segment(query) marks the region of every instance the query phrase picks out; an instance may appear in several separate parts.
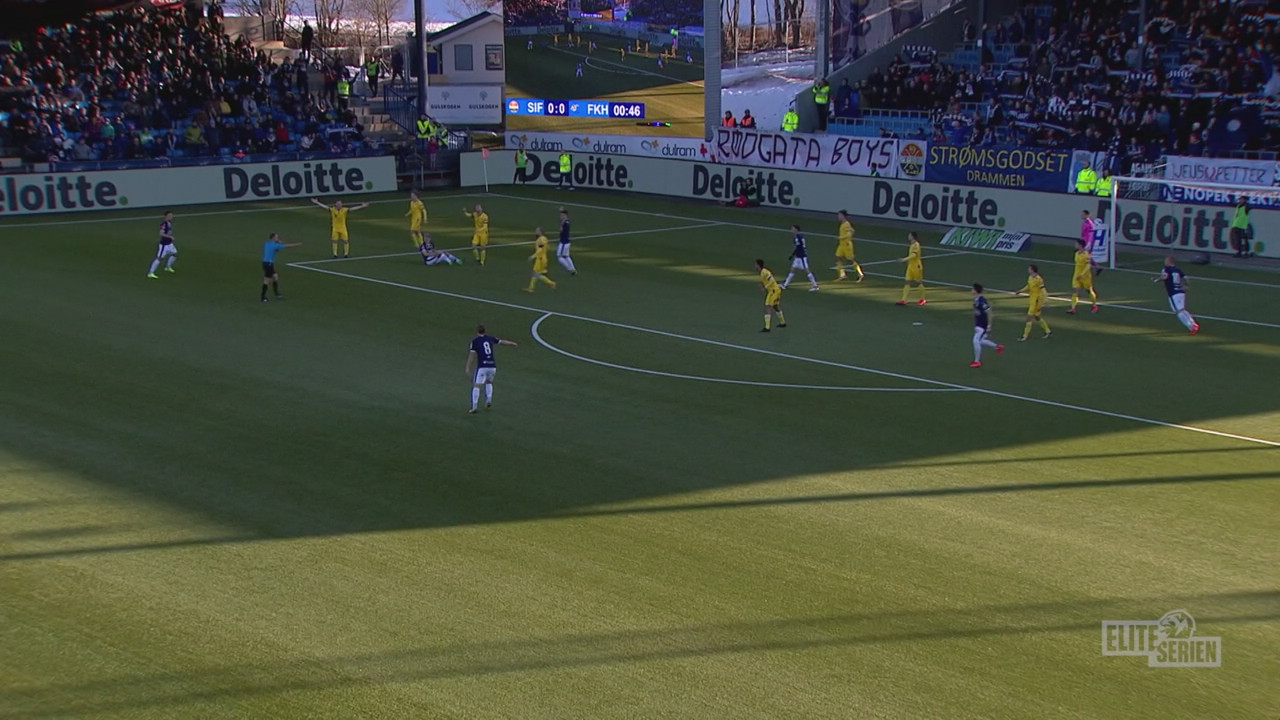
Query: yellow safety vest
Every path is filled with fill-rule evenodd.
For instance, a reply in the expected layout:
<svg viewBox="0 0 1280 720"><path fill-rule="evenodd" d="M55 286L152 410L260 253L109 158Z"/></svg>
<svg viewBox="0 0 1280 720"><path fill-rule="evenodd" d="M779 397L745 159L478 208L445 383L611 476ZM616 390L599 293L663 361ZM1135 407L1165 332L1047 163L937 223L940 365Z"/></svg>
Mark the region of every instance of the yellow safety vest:
<svg viewBox="0 0 1280 720"><path fill-rule="evenodd" d="M788 111L784 116L782 123L782 130L785 132L794 132L798 129L799 119L798 114L794 111Z"/></svg>
<svg viewBox="0 0 1280 720"><path fill-rule="evenodd" d="M1096 182L1094 192L1098 197L1110 197L1112 193L1112 187L1115 179L1108 177L1100 177Z"/></svg>
<svg viewBox="0 0 1280 720"><path fill-rule="evenodd" d="M420 139L425 139L429 138L432 132L432 121L419 119L421 120L416 121L417 137Z"/></svg>
<svg viewBox="0 0 1280 720"><path fill-rule="evenodd" d="M813 89L815 103L821 105L825 105L829 103L830 85L823 85L821 86L815 86Z"/></svg>
<svg viewBox="0 0 1280 720"><path fill-rule="evenodd" d="M350 95L350 82L341 79L337 84L337 92L338 96L345 97Z"/></svg>
<svg viewBox="0 0 1280 720"><path fill-rule="evenodd" d="M1098 178L1097 173L1091 168L1083 168L1077 175L1075 182L1075 186L1077 193L1084 194L1091 194L1095 189Z"/></svg>
<svg viewBox="0 0 1280 720"><path fill-rule="evenodd" d="M559 168L561 173L567 173L571 171L572 167L571 155L567 153L562 153L559 157Z"/></svg>

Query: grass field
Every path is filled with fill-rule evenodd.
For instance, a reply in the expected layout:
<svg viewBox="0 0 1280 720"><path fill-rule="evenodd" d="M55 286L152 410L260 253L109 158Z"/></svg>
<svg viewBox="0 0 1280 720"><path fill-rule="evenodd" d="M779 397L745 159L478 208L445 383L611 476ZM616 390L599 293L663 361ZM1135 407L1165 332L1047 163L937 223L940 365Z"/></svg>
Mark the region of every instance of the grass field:
<svg viewBox="0 0 1280 720"><path fill-rule="evenodd" d="M1280 335L1274 275L1196 267L1191 304L1205 330L1189 338L1165 308L1148 255L1099 277L1104 311L1072 318L1051 303L1054 339L1014 343L1025 300L995 294L996 334L1010 349L970 371L970 282L1007 290L1022 286L1027 258L948 252L925 232L929 306L898 308L903 231L860 224L858 250L868 282L804 290L784 295L789 327L764 335L751 262L759 255L784 273L791 221L805 223L817 258L831 254L835 220L634 197L528 189L513 195L427 194L431 230L442 247L467 245L463 204L486 203L497 244L528 242L533 225L554 226L557 204L571 200L579 276L552 269L560 289L525 295L528 246L494 246L488 266L424 267L410 252L403 197L382 195L350 221L356 258L330 261L326 213L301 203L177 208L178 274L145 280L159 217L151 211L0 221L4 346L0 361L0 716L7 718L1274 718L1280 709L1276 519L1280 504L1280 394L1274 390ZM1143 658L1100 655L1102 620L1153 620L1180 608L1196 617L1198 635L1222 637L1222 668L1152 669ZM478 322L521 346L501 349L495 408L471 417L464 351ZM305 245L281 254L282 302L258 303L259 247L275 230ZM1056 296L1069 280L1068 249L1044 244L1033 249Z"/></svg>
<svg viewBox="0 0 1280 720"><path fill-rule="evenodd" d="M639 127L636 120L522 116L507 116L507 129L514 131L535 131L593 135L606 134L701 137L705 131L704 68L700 50L695 51L692 63L686 62L684 54L658 68L658 48L636 54L632 43L624 59L620 51L624 39L599 34L582 33L584 44L595 40L597 48L593 53L581 46L569 47L565 35L558 36L558 44L549 36L535 36L533 50L527 48L528 37L509 36L506 41L506 56L509 60L506 72L508 98L573 99L600 99L619 102L642 102L646 104L646 121L671 122L671 127ZM578 63L585 65L583 78L575 77Z"/></svg>

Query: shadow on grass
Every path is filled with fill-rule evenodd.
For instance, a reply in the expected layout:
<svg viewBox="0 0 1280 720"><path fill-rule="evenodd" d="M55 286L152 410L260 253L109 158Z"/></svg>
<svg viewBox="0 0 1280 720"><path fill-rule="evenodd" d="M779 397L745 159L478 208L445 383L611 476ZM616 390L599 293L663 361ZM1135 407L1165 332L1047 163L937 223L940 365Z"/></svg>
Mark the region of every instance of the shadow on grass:
<svg viewBox="0 0 1280 720"><path fill-rule="evenodd" d="M301 692L356 688L454 678L470 678L580 668L627 665L707 657L905 643L962 641L1024 635L1028 643L1041 643L1047 634L1099 632L1101 620L1121 618L1148 619L1143 615L1182 607L1195 608L1199 626L1207 629L1280 619L1280 592L1262 591L999 606L968 609L866 613L646 629L479 643L293 661L213 665L195 670L1 690L0 703L10 720L86 716L119 711L167 708L176 713L192 703L229 702ZM1096 646L1096 637L1084 641Z"/></svg>

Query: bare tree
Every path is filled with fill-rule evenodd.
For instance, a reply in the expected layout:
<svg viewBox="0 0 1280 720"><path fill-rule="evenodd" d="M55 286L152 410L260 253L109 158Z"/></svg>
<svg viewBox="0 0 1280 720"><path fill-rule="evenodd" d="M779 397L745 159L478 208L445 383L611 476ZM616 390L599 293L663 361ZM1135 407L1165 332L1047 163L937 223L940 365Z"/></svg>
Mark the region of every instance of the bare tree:
<svg viewBox="0 0 1280 720"><path fill-rule="evenodd" d="M774 45L781 46L785 43L786 31L786 22L782 6L783 0L773 0L774 38Z"/></svg>
<svg viewBox="0 0 1280 720"><path fill-rule="evenodd" d="M465 18L486 11L501 11L502 0L447 0L446 6L451 13L455 16Z"/></svg>
<svg viewBox="0 0 1280 720"><path fill-rule="evenodd" d="M236 0L234 7L241 15L261 18L264 24L264 29L278 23L282 25L289 15L294 13L298 9L297 0Z"/></svg>
<svg viewBox="0 0 1280 720"><path fill-rule="evenodd" d="M356 0L355 15L362 21L371 26L372 31L367 39L375 46L387 45L391 43L391 32L390 25L396 13L403 4L405 0Z"/></svg>
<svg viewBox="0 0 1280 720"><path fill-rule="evenodd" d="M802 20L805 10L805 0L784 0L784 10L786 17L786 21L789 45L798 47L801 43L801 32Z"/></svg>
<svg viewBox="0 0 1280 720"><path fill-rule="evenodd" d="M314 13L316 20L316 44L322 46L331 43L339 28L346 19L346 0L313 0Z"/></svg>

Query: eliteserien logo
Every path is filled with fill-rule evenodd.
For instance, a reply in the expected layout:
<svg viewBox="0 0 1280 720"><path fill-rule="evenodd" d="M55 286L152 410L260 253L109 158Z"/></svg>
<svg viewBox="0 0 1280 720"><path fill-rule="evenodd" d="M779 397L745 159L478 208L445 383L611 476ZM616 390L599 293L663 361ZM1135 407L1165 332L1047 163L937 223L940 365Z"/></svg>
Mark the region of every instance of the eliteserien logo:
<svg viewBox="0 0 1280 720"><path fill-rule="evenodd" d="M344 170L339 162L305 164L300 171L283 171L279 165L274 164L261 171L253 172L237 167L224 168L223 173L225 198L229 200L251 197L262 198L323 194L372 190L372 182L366 182L361 168L348 168Z"/></svg>
<svg viewBox="0 0 1280 720"><path fill-rule="evenodd" d="M1186 668L1220 667L1222 662L1222 641L1220 637L1196 636L1196 620L1185 610L1174 610L1155 621L1133 620L1103 620L1102 625L1102 656L1135 656L1148 658L1148 667L1163 668L1177 667Z"/></svg>

